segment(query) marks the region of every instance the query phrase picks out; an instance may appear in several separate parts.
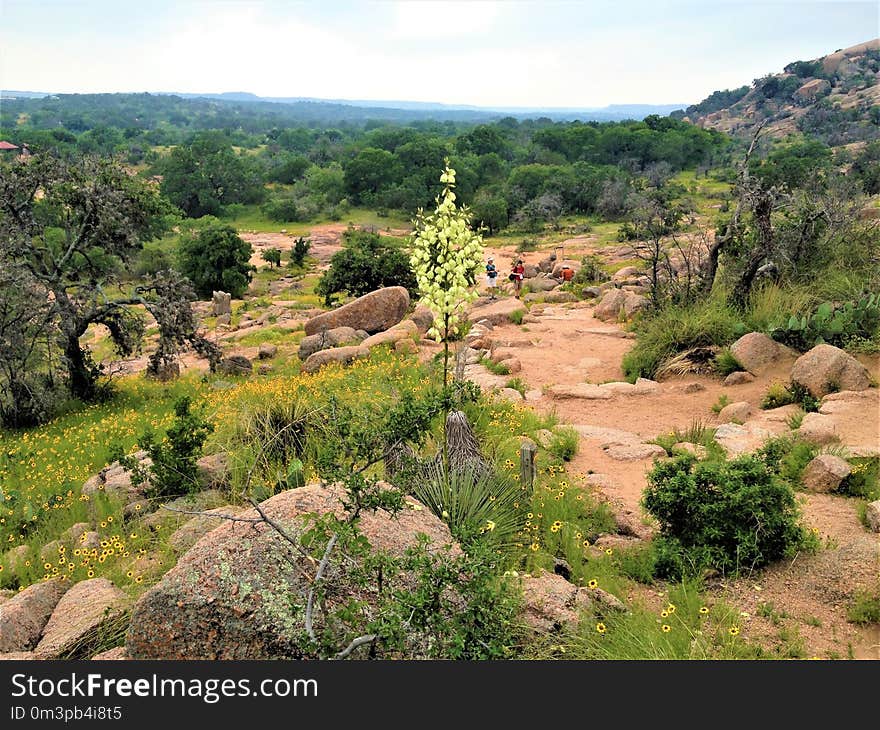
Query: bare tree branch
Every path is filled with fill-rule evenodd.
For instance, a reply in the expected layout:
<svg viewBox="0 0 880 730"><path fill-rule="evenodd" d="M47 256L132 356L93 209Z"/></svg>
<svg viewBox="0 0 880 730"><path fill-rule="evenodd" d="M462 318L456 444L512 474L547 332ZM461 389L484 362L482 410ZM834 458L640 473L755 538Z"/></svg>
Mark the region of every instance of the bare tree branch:
<svg viewBox="0 0 880 730"><path fill-rule="evenodd" d="M332 551L338 541L339 533L334 533L329 539L308 595L305 616L305 627L308 634L312 641L316 641L316 637L313 626L313 619L314 601L317 584L321 580L329 562Z"/></svg>
<svg viewBox="0 0 880 730"><path fill-rule="evenodd" d="M378 637L375 635L371 634L359 637L355 639L344 649L337 654L333 659L336 660L342 660L349 656L354 650L363 645L373 643Z"/></svg>

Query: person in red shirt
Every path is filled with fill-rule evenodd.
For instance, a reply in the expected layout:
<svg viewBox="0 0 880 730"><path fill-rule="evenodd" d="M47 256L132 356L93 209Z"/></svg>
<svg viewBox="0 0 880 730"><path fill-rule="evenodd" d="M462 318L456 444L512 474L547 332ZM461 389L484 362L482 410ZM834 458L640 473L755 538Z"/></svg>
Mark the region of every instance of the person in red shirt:
<svg viewBox="0 0 880 730"><path fill-rule="evenodd" d="M525 270L522 259L517 259L513 267L511 274L511 279L514 284L515 297L519 298Z"/></svg>

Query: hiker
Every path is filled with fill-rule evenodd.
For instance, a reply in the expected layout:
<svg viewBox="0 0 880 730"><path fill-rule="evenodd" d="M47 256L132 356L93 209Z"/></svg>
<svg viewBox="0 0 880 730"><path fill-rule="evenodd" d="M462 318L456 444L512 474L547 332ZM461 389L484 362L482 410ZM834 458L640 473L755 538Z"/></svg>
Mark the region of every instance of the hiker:
<svg viewBox="0 0 880 730"><path fill-rule="evenodd" d="M561 273L563 283L568 283L572 281L574 274L574 270L568 266L563 266Z"/></svg>
<svg viewBox="0 0 880 730"><path fill-rule="evenodd" d="M498 273L495 265L493 257L489 257L487 261L486 268L487 286L489 291L490 299L494 300L496 298L497 274Z"/></svg>
<svg viewBox="0 0 880 730"><path fill-rule="evenodd" d="M522 259L517 259L509 277L514 284L515 296L519 298L525 270Z"/></svg>

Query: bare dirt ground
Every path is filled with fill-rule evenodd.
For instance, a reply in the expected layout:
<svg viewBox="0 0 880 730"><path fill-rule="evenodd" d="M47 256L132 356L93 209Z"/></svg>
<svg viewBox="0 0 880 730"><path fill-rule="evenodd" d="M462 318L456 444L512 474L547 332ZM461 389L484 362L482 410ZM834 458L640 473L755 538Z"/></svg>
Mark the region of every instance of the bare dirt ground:
<svg viewBox="0 0 880 730"><path fill-rule="evenodd" d="M748 423L773 435L790 431L786 421L793 407L761 412L760 403L771 382L787 382L792 361L780 361L775 369L748 383L726 387L718 377L693 375L661 382L658 392L640 395L620 394L604 400L553 397L552 385L595 384L622 379L621 358L634 344L617 325L594 319L591 305L575 304L533 306L538 323L496 326L491 334L494 343L513 344L523 369L515 375L526 383L528 405L540 411L552 411L581 433L580 449L568 468L588 481L606 497L641 515L639 503L654 456L630 460L615 458L607 444L617 442L639 444L676 429L685 430L696 421L711 427L720 425L712 407L723 393L731 402L748 401L755 409ZM765 644L801 642L807 655L880 659L880 630L862 630L847 621L846 612L858 591L874 587L880 579L880 539L859 523L855 500L844 496L800 493L799 497L806 524L817 531L826 548L813 555L799 555L793 560L740 579L716 583L712 592L740 609L744 633ZM880 394L875 388L857 405L834 415L841 444L875 452L880 448ZM876 380L880 374L880 357L860 357ZM499 387L508 379L485 372L476 378ZM499 250L494 255L501 271L512 255ZM528 264L545 253L522 255Z"/></svg>

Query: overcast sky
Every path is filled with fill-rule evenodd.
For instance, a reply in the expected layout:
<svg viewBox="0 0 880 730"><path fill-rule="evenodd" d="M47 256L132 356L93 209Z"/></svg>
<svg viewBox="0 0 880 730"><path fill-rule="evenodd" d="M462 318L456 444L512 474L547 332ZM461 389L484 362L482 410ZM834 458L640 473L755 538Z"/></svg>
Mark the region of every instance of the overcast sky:
<svg viewBox="0 0 880 730"><path fill-rule="evenodd" d="M694 103L715 90L740 86L793 60L813 58L878 36L878 2L744 2L737 0L632 0L567 2L512 0L504 2L411 0L402 2L243 0L0 0L0 85L1 89L61 92L181 91L192 92L246 91L265 96L427 101L486 106L584 107L620 103Z"/></svg>

